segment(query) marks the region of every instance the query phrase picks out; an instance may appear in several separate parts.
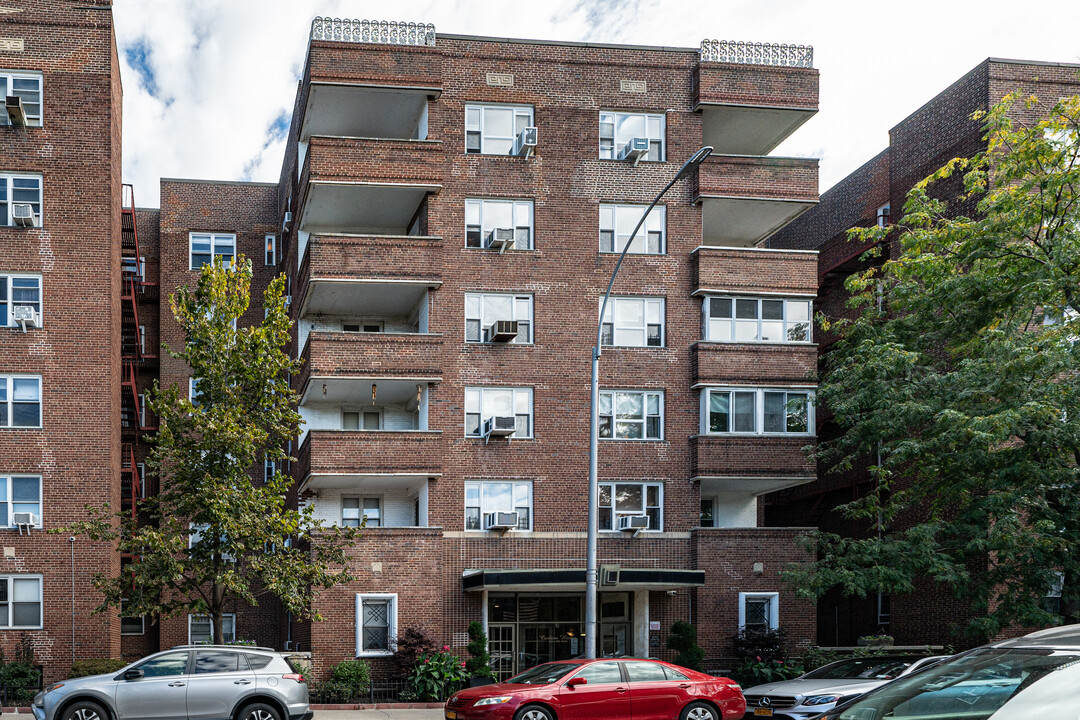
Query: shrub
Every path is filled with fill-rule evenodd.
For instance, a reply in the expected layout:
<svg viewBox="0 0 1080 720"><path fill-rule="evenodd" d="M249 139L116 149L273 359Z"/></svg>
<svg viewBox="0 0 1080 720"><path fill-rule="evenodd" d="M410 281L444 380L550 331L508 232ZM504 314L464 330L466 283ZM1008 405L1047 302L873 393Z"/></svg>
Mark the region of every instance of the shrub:
<svg viewBox="0 0 1080 720"><path fill-rule="evenodd" d="M483 678L494 678L494 672L491 667L490 658L487 647L487 638L484 632L482 623L473 620L468 627L468 633L470 640L467 649L471 656L466 662L467 673L470 677Z"/></svg>
<svg viewBox="0 0 1080 720"><path fill-rule="evenodd" d="M370 669L368 663L362 659L344 660L332 666L330 670L330 678L328 692L336 692L343 690L350 692L358 697L369 690L370 684Z"/></svg>
<svg viewBox="0 0 1080 720"><path fill-rule="evenodd" d="M889 650L880 646L868 647L860 647L854 650L838 651L834 649L812 646L805 650L799 659L805 673L838 660L851 658L870 657L887 654Z"/></svg>
<svg viewBox="0 0 1080 720"><path fill-rule="evenodd" d="M440 701L460 687L467 679L464 662L455 655L449 652L449 646L444 645L441 651L433 653L422 653L409 678L409 684L421 699L427 701Z"/></svg>
<svg viewBox="0 0 1080 720"><path fill-rule="evenodd" d="M785 647L786 639L786 632L781 629L755 628L742 628L733 639L733 644L736 657L742 660L756 658L762 661L771 661L782 662L787 660Z"/></svg>
<svg viewBox="0 0 1080 720"><path fill-rule="evenodd" d="M394 660L401 675L406 676L413 670L422 654L430 654L438 652L439 646L424 629L416 627L408 627L396 638L396 651Z"/></svg>
<svg viewBox="0 0 1080 720"><path fill-rule="evenodd" d="M697 645L696 639L697 633L695 628L690 623L680 620L673 624L667 639L667 649L677 650L677 655L672 662L677 665L701 672L701 664L705 655L704 650Z"/></svg>
<svg viewBox="0 0 1080 720"><path fill-rule="evenodd" d="M745 688L749 688L767 683L791 679L803 674L803 669L800 667L788 665L782 661L776 660L765 660L759 657L741 659L732 669L730 677Z"/></svg>
<svg viewBox="0 0 1080 720"><path fill-rule="evenodd" d="M40 670L34 663L34 658L32 642L28 634L23 633L20 639L15 654L15 659L9 662L5 660L4 655L0 651L0 683L7 688L7 697L9 702L21 704L32 700L41 683L41 675Z"/></svg>
<svg viewBox="0 0 1080 720"><path fill-rule="evenodd" d="M124 661L110 658L90 658L75 661L71 669L69 677L74 678L94 675L114 673L129 664Z"/></svg>

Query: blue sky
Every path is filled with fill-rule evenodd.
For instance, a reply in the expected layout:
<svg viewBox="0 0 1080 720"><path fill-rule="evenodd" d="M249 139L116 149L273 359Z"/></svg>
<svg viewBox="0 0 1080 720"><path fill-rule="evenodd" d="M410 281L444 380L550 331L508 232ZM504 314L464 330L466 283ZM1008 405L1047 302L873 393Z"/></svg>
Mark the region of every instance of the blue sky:
<svg viewBox="0 0 1080 720"><path fill-rule="evenodd" d="M1050 0L1038 3L1036 13L1000 0L916 0L901 5L892 0L550 0L530 6L497 0L400 0L392 6L344 0L113 0L124 90L124 178L134 184L139 206L157 206L160 177L276 181L312 19L317 16L432 22L443 33L695 47L705 38L812 44L821 78L820 112L773 153L820 158L822 192L886 146L890 128L988 56L1080 64L1080 1Z"/></svg>

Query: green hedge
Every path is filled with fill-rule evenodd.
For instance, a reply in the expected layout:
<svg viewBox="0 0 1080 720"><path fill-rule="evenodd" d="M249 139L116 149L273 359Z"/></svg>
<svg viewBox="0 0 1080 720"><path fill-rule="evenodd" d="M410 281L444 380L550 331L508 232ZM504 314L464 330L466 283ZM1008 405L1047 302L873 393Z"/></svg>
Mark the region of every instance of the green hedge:
<svg viewBox="0 0 1080 720"><path fill-rule="evenodd" d="M71 669L70 676L72 678L103 674L115 673L128 664L124 661L110 658L93 658L93 659L76 660Z"/></svg>

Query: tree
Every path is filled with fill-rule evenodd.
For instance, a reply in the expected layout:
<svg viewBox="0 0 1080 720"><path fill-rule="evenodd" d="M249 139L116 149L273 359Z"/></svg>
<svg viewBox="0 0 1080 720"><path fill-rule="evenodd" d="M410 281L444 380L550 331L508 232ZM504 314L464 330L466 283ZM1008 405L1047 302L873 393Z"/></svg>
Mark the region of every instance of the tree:
<svg viewBox="0 0 1080 720"><path fill-rule="evenodd" d="M697 632L695 627L688 622L680 620L673 623L667 639L666 645L668 649L676 650L678 653L672 662L676 665L701 672L701 664L706 653L697 643Z"/></svg>
<svg viewBox="0 0 1080 720"><path fill-rule="evenodd" d="M467 647L470 657L466 662L466 669L470 677L479 678L494 678L495 674L492 668L488 647L488 640L481 622L473 621L468 625L468 634L470 641Z"/></svg>
<svg viewBox="0 0 1080 720"><path fill-rule="evenodd" d="M925 578L952 590L975 610L969 631L987 637L1010 625L1039 626L1080 619L1080 377L1080 173L1078 133L1080 98L1063 99L1047 111L1036 99L1011 95L977 118L985 121L987 150L970 159L954 159L909 192L891 258L847 279L854 319L837 324L841 338L827 355L818 399L832 411L844 434L817 452L841 473L869 456L874 489L841 510L866 530L861 538L819 533L812 539L818 562L786 571L785 578L802 596L817 597L838 586L845 595L864 597L876 592L909 593ZM853 240L886 241L888 228L853 230ZM1060 608L1050 607L1044 598L1052 588L1061 588ZM962 180L958 198L940 197ZM1042 116L1042 121L1024 123L1014 116Z"/></svg>
<svg viewBox="0 0 1080 720"><path fill-rule="evenodd" d="M265 482L252 482L251 470L273 460L277 468L288 457L285 448L298 437L299 416L288 378L300 366L283 351L292 325L285 306L283 276L273 280L264 294L265 318L259 325L236 329L235 322L249 309L251 265L242 255L230 268L219 262L204 266L195 289L183 287L170 297L170 307L184 334L186 343L177 352L165 347L169 355L188 364L195 382L190 400L187 387L154 387L148 404L161 420L147 468L161 478L159 495L140 501L140 519L88 506L89 519L67 529L116 544L117 550L135 558L118 577L96 576L93 584L105 595L98 612L124 605L125 616L207 614L212 621L215 643L223 643L222 615L233 600L256 606L259 597L273 595L297 618L320 619L309 603L318 590L350 581L345 550L359 537L353 528L326 529L313 516L313 507L296 510L288 500L292 481L279 471Z"/></svg>

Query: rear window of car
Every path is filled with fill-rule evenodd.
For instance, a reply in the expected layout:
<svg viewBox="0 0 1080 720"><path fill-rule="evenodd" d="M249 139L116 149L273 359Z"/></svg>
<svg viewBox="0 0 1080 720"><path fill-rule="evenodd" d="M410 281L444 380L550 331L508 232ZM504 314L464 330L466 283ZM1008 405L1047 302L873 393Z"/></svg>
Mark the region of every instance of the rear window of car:
<svg viewBox="0 0 1080 720"><path fill-rule="evenodd" d="M272 657L268 655L262 655L249 653L245 653L246 657L250 666L254 670L264 669L271 661Z"/></svg>
<svg viewBox="0 0 1080 720"><path fill-rule="evenodd" d="M689 680L688 676L677 670L669 666L662 666L667 674L669 680L677 680L684 681Z"/></svg>
<svg viewBox="0 0 1080 720"><path fill-rule="evenodd" d="M649 662L626 662L625 665L629 678L629 682L646 682L667 681L668 678L663 667L655 663Z"/></svg>

